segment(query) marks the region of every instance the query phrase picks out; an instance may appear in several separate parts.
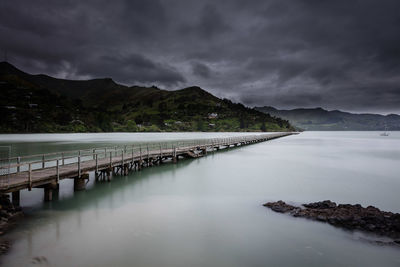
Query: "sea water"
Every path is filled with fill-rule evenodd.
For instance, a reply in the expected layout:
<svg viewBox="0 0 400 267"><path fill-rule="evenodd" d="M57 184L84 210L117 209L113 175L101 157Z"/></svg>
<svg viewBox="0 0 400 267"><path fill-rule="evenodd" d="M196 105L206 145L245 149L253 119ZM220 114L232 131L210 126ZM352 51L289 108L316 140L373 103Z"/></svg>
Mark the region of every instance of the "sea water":
<svg viewBox="0 0 400 267"><path fill-rule="evenodd" d="M360 204L364 206L372 205L387 211L400 212L400 132L393 132L387 137L380 136L378 132L304 132L299 134L270 141L208 154L205 158L181 160L176 164L167 163L123 176L115 176L111 182L95 182L92 173L85 192L73 192L73 180L62 180L58 200L47 203L43 202L43 189L25 190L21 192L21 204L26 215L13 230L5 236L13 242L9 252L0 259L4 266L218 266L400 266L400 247L384 246L371 242L375 237L356 232L342 230L327 224L276 213L262 206L264 202L282 200L295 204L300 204L329 199L338 203ZM238 136L243 134L237 133L135 133L131 134L115 133L95 134L62 134L0 135L0 145L11 145L13 155L34 154L142 142L157 142L175 140Z"/></svg>

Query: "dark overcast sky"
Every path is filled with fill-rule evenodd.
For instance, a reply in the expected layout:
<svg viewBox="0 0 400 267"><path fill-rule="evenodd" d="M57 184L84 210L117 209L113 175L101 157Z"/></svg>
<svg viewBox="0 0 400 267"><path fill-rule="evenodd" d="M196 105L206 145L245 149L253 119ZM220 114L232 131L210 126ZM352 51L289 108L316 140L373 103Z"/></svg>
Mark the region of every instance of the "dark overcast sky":
<svg viewBox="0 0 400 267"><path fill-rule="evenodd" d="M128 85L139 84L150 85L154 84L166 89L176 89L191 85L197 85L221 97L225 97L251 105L271 105L279 108L310 107L320 107L360 112L400 113L400 1L374 0L284 0L229 0L208 1L172 0L86 1L0 0L0 49L7 52L9 61L24 70L33 73L43 73L67 79L85 79L101 77L112 77L115 81Z"/></svg>

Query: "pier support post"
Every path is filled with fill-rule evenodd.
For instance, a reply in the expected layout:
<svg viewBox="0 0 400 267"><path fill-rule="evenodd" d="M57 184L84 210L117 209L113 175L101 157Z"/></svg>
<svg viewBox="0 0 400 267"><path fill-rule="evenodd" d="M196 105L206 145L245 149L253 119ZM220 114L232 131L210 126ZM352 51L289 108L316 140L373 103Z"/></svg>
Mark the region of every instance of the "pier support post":
<svg viewBox="0 0 400 267"><path fill-rule="evenodd" d="M111 167L106 170L107 180L109 183L111 180Z"/></svg>
<svg viewBox="0 0 400 267"><path fill-rule="evenodd" d="M123 175L126 176L128 175L129 171L129 164L124 164L123 167Z"/></svg>
<svg viewBox="0 0 400 267"><path fill-rule="evenodd" d="M12 202L14 206L20 206L20 190L12 192Z"/></svg>
<svg viewBox="0 0 400 267"><path fill-rule="evenodd" d="M138 170L141 170L142 166L142 150L140 145L139 151L140 155L139 153L140 156L138 164Z"/></svg>
<svg viewBox="0 0 400 267"><path fill-rule="evenodd" d="M17 173L21 172L20 171L20 168L21 158L19 157L17 157Z"/></svg>
<svg viewBox="0 0 400 267"><path fill-rule="evenodd" d="M59 189L60 185L59 183L55 183L51 186L53 186L53 196L52 196L54 200L58 200L59 196Z"/></svg>
<svg viewBox="0 0 400 267"><path fill-rule="evenodd" d="M44 201L47 202L51 201L56 198L58 198L59 188L59 184L56 182L51 182L53 183L46 184L44 187Z"/></svg>
<svg viewBox="0 0 400 267"><path fill-rule="evenodd" d="M79 178L75 178L74 181L74 191L80 191L85 190L85 179Z"/></svg>
<svg viewBox="0 0 400 267"><path fill-rule="evenodd" d="M89 174L87 173L82 173L80 177L76 177L74 180L74 191L80 191L85 190L86 182L87 179L89 179Z"/></svg>
<svg viewBox="0 0 400 267"><path fill-rule="evenodd" d="M47 202L51 201L53 196L53 189L49 186L45 186L44 189L44 201Z"/></svg>
<svg viewBox="0 0 400 267"><path fill-rule="evenodd" d="M173 152L173 163L177 163L177 158L176 147L174 147Z"/></svg>

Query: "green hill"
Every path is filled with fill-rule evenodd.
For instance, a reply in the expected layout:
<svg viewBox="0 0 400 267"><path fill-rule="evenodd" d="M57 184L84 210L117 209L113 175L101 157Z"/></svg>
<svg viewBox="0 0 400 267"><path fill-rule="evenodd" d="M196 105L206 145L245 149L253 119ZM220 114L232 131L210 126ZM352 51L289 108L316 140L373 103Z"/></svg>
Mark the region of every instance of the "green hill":
<svg viewBox="0 0 400 267"><path fill-rule="evenodd" d="M220 99L198 87L190 87L174 91L163 90L155 87L126 86L115 83L112 79L96 79L84 81L78 81L59 79L44 75L32 75L24 72L5 62L0 62L0 89L3 96L0 100L0 132L88 132L137 131L290 131L294 128L286 121L263 113L226 99Z"/></svg>
<svg viewBox="0 0 400 267"><path fill-rule="evenodd" d="M366 131L371 130L375 130L384 131L386 126L388 130L400 130L400 116L395 114L386 115L374 114L356 114L339 111L340 110L329 111L319 108L308 109L304 108L289 110L279 110L272 107L264 106L266 107L256 107L256 109L272 116L277 116L289 120L290 123L296 127L306 130L362 130Z"/></svg>

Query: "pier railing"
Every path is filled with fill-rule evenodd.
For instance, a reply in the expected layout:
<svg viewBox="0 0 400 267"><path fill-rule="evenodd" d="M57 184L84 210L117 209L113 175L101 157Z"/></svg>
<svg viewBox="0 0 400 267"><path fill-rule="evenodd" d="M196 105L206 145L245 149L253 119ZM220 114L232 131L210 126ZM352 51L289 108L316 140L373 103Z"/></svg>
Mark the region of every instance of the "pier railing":
<svg viewBox="0 0 400 267"><path fill-rule="evenodd" d="M4 178L2 179L0 179L0 187L3 187L8 181L8 177L10 173L10 165L11 163L9 159L10 158L11 150L11 146L0 146L0 157L4 159L1 161L0 162L0 177Z"/></svg>
<svg viewBox="0 0 400 267"><path fill-rule="evenodd" d="M19 191L25 189L29 189L41 187L45 189L45 199L50 200L52 190L57 190L60 179L70 178L74 179L74 190L83 190L85 186L85 180L89 179L89 173L93 171L96 180L105 180L110 181L113 174L128 175L129 171L135 170L138 171L145 167L153 166L169 160L175 163L180 158L196 158L207 155L207 152L231 147L232 146L240 146L269 140L293 134L289 132L287 133L273 133L233 137L176 141L141 143L137 143L125 145L68 151L3 158L0 162L5 162L8 164L0 164L0 172L6 168L7 175L0 175L0 193L7 193L11 192L16 203L18 203L19 195Z"/></svg>
<svg viewBox="0 0 400 267"><path fill-rule="evenodd" d="M27 172L39 169L44 169L57 166L62 166L75 163L83 163L87 161L117 157L141 155L144 157L149 153L153 153L156 151L165 152L169 150L179 150L198 147L227 146L234 143L247 142L264 138L272 139L277 135L282 136L282 134L262 134L254 135L235 137L204 139L177 141L156 142L114 146L112 147L105 147L48 153L20 156L0 159L0 174L5 173L1 171L7 168L7 174L23 172Z"/></svg>

